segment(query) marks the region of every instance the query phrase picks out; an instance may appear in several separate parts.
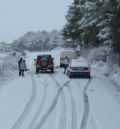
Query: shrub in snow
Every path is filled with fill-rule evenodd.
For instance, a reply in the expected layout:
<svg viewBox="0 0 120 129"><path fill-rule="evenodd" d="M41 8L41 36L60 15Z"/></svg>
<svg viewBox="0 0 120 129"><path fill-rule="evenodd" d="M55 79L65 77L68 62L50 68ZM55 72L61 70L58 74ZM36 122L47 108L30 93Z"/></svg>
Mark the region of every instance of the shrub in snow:
<svg viewBox="0 0 120 129"><path fill-rule="evenodd" d="M87 57L88 63L89 61L92 67L97 69L99 71L104 75L107 75L108 76L110 72L110 68L112 68L108 66L110 66L109 61L110 63L109 58L109 57L111 50L112 49L106 46L103 46L95 48L90 48L90 49L86 51L84 49L84 53L88 53L83 55L86 55L86 59Z"/></svg>
<svg viewBox="0 0 120 129"><path fill-rule="evenodd" d="M0 84L3 84L6 80L10 80L9 79L14 77L16 74L17 76L16 72L18 69L18 58L9 56L5 57L0 61Z"/></svg>
<svg viewBox="0 0 120 129"><path fill-rule="evenodd" d="M117 90L120 91L120 68L118 71L118 68L116 72L115 70L110 76L110 78L116 86Z"/></svg>
<svg viewBox="0 0 120 129"><path fill-rule="evenodd" d="M97 69L97 70L101 72L99 73L103 73L102 74L107 76L108 74L108 67L106 62L102 61L100 61L96 62L96 63L92 65L92 67Z"/></svg>
<svg viewBox="0 0 120 129"><path fill-rule="evenodd" d="M89 62L91 62L92 67L96 69L101 73L110 77L110 78L114 83L115 85L116 83L116 87L120 92L120 69L118 65L118 58L119 58L118 54L114 52L111 48L105 46L101 47L95 48L85 51L83 51L87 53L87 56L86 56Z"/></svg>
<svg viewBox="0 0 120 129"><path fill-rule="evenodd" d="M93 48L89 53L87 56L88 61L92 63L95 63L102 60L102 61L106 62L109 49L110 48L103 47L99 47L97 48ZM108 50L107 51L107 49L108 49Z"/></svg>

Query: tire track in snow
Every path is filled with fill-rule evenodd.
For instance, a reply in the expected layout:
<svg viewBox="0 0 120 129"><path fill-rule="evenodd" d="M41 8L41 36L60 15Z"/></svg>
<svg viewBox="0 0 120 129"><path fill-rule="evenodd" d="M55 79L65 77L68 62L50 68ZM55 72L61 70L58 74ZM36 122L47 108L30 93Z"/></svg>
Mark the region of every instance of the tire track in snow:
<svg viewBox="0 0 120 129"><path fill-rule="evenodd" d="M68 90L70 94L71 98L71 102L72 110L72 114L71 118L72 116L71 123L71 129L77 129L77 116L76 105L75 100L73 96L70 88L68 84Z"/></svg>
<svg viewBox="0 0 120 129"><path fill-rule="evenodd" d="M61 114L60 112L61 116L60 114L60 120L59 124L58 129L66 129L67 125L67 112L66 99L64 91L62 91L61 96L62 100L60 101L62 102L61 109ZM52 76L51 77L55 83L58 88L58 89L62 87L61 86L55 78L56 77ZM68 83L69 83L68 81L65 85Z"/></svg>
<svg viewBox="0 0 120 129"><path fill-rule="evenodd" d="M58 129L66 129L67 123L67 113L66 115L67 111L66 100L65 95L62 91L62 97L61 95L62 99L61 102L62 100L61 110L60 115L61 113L60 117L60 121L59 124Z"/></svg>
<svg viewBox="0 0 120 129"><path fill-rule="evenodd" d="M68 80L65 84L71 97L71 102L72 110L71 123L71 129L77 129L77 116L76 105L75 100L72 93L69 85L68 85L71 80ZM66 117L66 122L64 117L64 120L62 117L64 116L64 112L66 115L66 111L68 111L63 109L61 113L62 114L61 117L59 125L59 129L66 129L66 125L65 127L64 125L68 124L67 123L67 114ZM56 81L56 85L60 86L60 85L55 79L54 77L54 81ZM62 92L64 95L65 97L64 91ZM64 101L64 98L61 100ZM63 125L64 126L64 127L61 126Z"/></svg>
<svg viewBox="0 0 120 129"><path fill-rule="evenodd" d="M12 127L11 129L19 129L25 120L27 116L31 110L32 107L36 96L36 85L35 81L33 77L33 75L31 72L32 86L32 90L31 97L30 98L25 106L24 110L18 119Z"/></svg>
<svg viewBox="0 0 120 129"><path fill-rule="evenodd" d="M61 87L58 86L60 85L55 85L58 87L59 87L57 95L55 97L51 105L46 112L42 117L34 129L40 129L46 120L47 120L49 116L52 112L57 104L57 102L61 93L68 82L67 82ZM58 84L56 81L55 82ZM62 129L64 129L63 127ZM51 77L52 77L52 76L51 75Z"/></svg>
<svg viewBox="0 0 120 129"><path fill-rule="evenodd" d="M71 103L72 109L71 124L71 129L77 129L77 113L75 100L72 93L69 85L68 85L71 80L68 80L65 84L67 87L69 93L71 97ZM65 110L64 111L64 107L61 111L61 116L59 125L59 129L66 129L67 120L67 116L66 111L67 113L67 109ZM56 81L56 86L57 84L60 88L60 84L55 80L55 77L54 79L53 77L54 81ZM63 116L66 114L65 118L66 116L66 118L63 119ZM65 97L64 91L62 92ZM62 98L62 101L64 101L64 98Z"/></svg>
<svg viewBox="0 0 120 129"><path fill-rule="evenodd" d="M43 108L46 97L47 93L47 89L48 85L45 80L44 89L43 96L40 104L38 109L33 118L30 124L29 125L28 129L34 129L34 127L36 123L36 122L39 118L39 117L41 114L41 112Z"/></svg>
<svg viewBox="0 0 120 129"><path fill-rule="evenodd" d="M89 79L89 80L85 86L83 90L84 102L84 111L81 124L80 127L80 129L86 129L87 122L89 113L89 104L87 92L87 89L91 81L91 79Z"/></svg>

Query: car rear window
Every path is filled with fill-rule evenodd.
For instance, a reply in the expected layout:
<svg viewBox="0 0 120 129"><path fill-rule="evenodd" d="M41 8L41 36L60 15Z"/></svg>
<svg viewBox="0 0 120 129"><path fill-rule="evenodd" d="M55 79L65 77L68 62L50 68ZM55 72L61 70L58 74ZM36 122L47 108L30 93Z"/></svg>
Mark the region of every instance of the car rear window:
<svg viewBox="0 0 120 129"><path fill-rule="evenodd" d="M63 58L63 60L66 56L70 59L77 58L77 56L76 52L72 50L73 51L65 51L61 52L60 58Z"/></svg>
<svg viewBox="0 0 120 129"><path fill-rule="evenodd" d="M84 61L72 61L71 64L72 67L89 67L88 63Z"/></svg>
<svg viewBox="0 0 120 129"><path fill-rule="evenodd" d="M51 55L40 55L39 54L38 59L45 58L46 59L51 58Z"/></svg>

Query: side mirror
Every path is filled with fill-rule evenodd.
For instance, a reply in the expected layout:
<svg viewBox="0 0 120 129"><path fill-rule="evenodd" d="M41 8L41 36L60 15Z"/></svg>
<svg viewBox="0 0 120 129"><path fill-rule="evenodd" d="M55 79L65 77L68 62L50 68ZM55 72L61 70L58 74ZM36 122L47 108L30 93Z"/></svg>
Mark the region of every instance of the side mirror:
<svg viewBox="0 0 120 129"><path fill-rule="evenodd" d="M33 60L36 61L36 59Z"/></svg>
<svg viewBox="0 0 120 129"><path fill-rule="evenodd" d="M52 58L53 60L55 59L53 58Z"/></svg>

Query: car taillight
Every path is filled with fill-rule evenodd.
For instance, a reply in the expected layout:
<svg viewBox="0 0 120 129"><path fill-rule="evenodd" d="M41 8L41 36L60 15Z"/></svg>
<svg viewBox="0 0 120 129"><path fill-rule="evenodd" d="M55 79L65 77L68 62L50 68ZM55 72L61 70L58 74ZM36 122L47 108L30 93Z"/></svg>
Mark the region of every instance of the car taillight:
<svg viewBox="0 0 120 129"><path fill-rule="evenodd" d="M70 70L73 71L76 69L74 67L70 67Z"/></svg>
<svg viewBox="0 0 120 129"><path fill-rule="evenodd" d="M90 72L92 70L89 68L84 68L85 72Z"/></svg>
<svg viewBox="0 0 120 129"><path fill-rule="evenodd" d="M37 59L36 62L37 66L40 62L39 59Z"/></svg>
<svg viewBox="0 0 120 129"><path fill-rule="evenodd" d="M51 57L48 61L49 65L52 65L53 63L53 62Z"/></svg>

